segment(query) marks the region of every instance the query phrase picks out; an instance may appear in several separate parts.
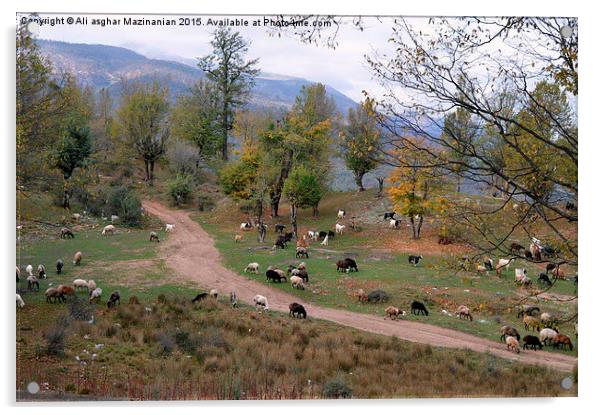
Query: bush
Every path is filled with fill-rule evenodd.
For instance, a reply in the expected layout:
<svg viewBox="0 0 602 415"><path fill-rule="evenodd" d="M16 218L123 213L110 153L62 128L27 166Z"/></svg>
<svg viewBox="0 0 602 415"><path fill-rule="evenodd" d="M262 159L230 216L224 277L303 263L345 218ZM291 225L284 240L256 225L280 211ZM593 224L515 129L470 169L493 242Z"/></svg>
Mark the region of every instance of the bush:
<svg viewBox="0 0 602 415"><path fill-rule="evenodd" d="M73 296L73 300L69 302L68 306L69 310L69 314L73 319L83 321L89 321L93 317L94 313L94 306L90 305L86 300L81 297Z"/></svg>
<svg viewBox="0 0 602 415"><path fill-rule="evenodd" d="M328 398L334 399L347 398L351 398L352 394L352 388L348 387L345 381L342 377L338 376L338 377L331 379L327 381L323 389L323 395Z"/></svg>
<svg viewBox="0 0 602 415"><path fill-rule="evenodd" d="M188 174L184 173L179 173L176 177L167 183L167 187L169 195L177 207L182 203L184 203L188 200L193 189L193 183L192 176Z"/></svg>
<svg viewBox="0 0 602 415"><path fill-rule="evenodd" d="M197 203L199 211L211 210L215 207L215 203L214 199L210 196L206 194L200 194L197 199Z"/></svg>
<svg viewBox="0 0 602 415"><path fill-rule="evenodd" d="M57 320L56 325L45 332L43 336L46 343L43 350L45 354L56 356L63 356L65 347L65 339L67 330L69 323L69 317L62 317Z"/></svg>
<svg viewBox="0 0 602 415"><path fill-rule="evenodd" d="M109 196L109 208L110 212L108 214L119 216L121 222L126 225L131 226L139 226L141 222L141 203L134 190L124 186L113 189Z"/></svg>

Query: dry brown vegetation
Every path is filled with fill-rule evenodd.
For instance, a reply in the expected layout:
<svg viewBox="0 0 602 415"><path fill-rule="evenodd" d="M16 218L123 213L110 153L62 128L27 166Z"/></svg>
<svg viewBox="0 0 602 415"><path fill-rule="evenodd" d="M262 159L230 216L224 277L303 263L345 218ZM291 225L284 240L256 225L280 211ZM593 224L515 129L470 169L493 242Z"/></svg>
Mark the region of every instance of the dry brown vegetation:
<svg viewBox="0 0 602 415"><path fill-rule="evenodd" d="M188 301L162 296L153 304L128 304L127 298L117 309L96 311L96 323L88 324L86 312L73 307L69 318L63 309L41 307L21 317L17 337L17 390L24 390L28 381L35 380L42 386L43 393L63 393L122 399L284 399L338 397L370 398L399 397L506 396L545 396L576 395L576 390L562 390L560 380L567 375L547 369L514 363L467 351L441 349L363 333L314 320L294 320L276 313L259 313L251 309L234 309L212 300L193 306ZM39 323L41 312L45 315L55 323L43 324ZM68 327L61 339L62 327Z"/></svg>

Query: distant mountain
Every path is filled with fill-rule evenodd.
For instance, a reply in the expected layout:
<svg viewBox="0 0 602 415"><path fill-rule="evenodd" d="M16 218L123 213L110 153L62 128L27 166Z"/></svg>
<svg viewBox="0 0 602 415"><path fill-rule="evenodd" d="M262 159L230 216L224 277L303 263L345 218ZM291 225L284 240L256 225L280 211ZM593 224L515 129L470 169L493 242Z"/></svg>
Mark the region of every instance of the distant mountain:
<svg viewBox="0 0 602 415"><path fill-rule="evenodd" d="M79 81L96 89L108 88L113 96L119 97L120 79L143 81L155 79L167 83L172 97L186 93L194 82L204 77L202 71L192 65L193 61L187 60L183 63L170 60L151 59L126 48L96 44L82 44L43 40L38 40L41 52L49 58L57 72L67 71L75 75ZM314 83L305 79L269 73L262 73L257 77L250 101L251 106L273 108L290 108L302 86ZM326 86L327 92L334 100L339 111L345 114L349 108L357 104L353 100L330 86Z"/></svg>

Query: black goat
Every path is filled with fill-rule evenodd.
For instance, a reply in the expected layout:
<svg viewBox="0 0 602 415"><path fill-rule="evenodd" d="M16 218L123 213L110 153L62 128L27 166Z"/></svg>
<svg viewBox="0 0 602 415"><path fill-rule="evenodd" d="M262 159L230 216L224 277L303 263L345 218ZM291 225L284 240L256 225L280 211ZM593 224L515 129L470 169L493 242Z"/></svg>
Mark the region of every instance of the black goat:
<svg viewBox="0 0 602 415"><path fill-rule="evenodd" d="M307 317L307 313L303 305L295 302L289 305L289 316L306 319Z"/></svg>
<svg viewBox="0 0 602 415"><path fill-rule="evenodd" d="M426 317L429 314L427 309L424 304L418 301L413 301L411 304L411 313L416 315L420 315L422 312Z"/></svg>

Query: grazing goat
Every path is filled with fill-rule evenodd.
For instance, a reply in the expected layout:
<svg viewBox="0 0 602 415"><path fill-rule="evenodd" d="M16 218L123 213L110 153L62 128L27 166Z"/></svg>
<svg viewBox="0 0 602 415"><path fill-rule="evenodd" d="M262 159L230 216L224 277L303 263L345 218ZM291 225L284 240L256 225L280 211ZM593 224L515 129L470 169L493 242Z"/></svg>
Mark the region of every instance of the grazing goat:
<svg viewBox="0 0 602 415"><path fill-rule="evenodd" d="M46 298L46 302L54 302L58 301L59 303L62 302L66 302L66 300L63 293L57 289L55 288L48 288L45 293Z"/></svg>
<svg viewBox="0 0 602 415"><path fill-rule="evenodd" d="M527 271L525 268L515 268L515 281L517 282L521 281L526 277Z"/></svg>
<svg viewBox="0 0 602 415"><path fill-rule="evenodd" d="M102 289L98 287L91 291L89 297L89 301L90 305L93 301L99 302L101 298L102 294Z"/></svg>
<svg viewBox="0 0 602 415"><path fill-rule="evenodd" d="M533 256L530 250L525 249L523 252L524 257L527 259L533 260Z"/></svg>
<svg viewBox="0 0 602 415"><path fill-rule="evenodd" d="M310 239L317 241L318 239L319 234L318 231L313 231L309 230L307 234Z"/></svg>
<svg viewBox="0 0 602 415"><path fill-rule="evenodd" d="M544 285L551 286L552 284L552 283L547 274L541 272L538 278L538 282L540 285Z"/></svg>
<svg viewBox="0 0 602 415"><path fill-rule="evenodd" d="M289 317L293 317L306 319L307 317L307 313L303 305L302 305L298 303L294 302L290 304L289 305Z"/></svg>
<svg viewBox="0 0 602 415"><path fill-rule="evenodd" d="M174 230L175 228L175 224L166 224L165 229L166 232L170 232Z"/></svg>
<svg viewBox="0 0 602 415"><path fill-rule="evenodd" d="M251 263L250 262L244 270L245 273L250 272L255 274L259 274L259 267L260 267L259 263L255 262Z"/></svg>
<svg viewBox="0 0 602 415"><path fill-rule="evenodd" d="M233 291L231 291L230 296L230 303L233 308L237 308L237 296L235 292Z"/></svg>
<svg viewBox="0 0 602 415"><path fill-rule="evenodd" d="M108 225L104 227L101 233L103 236L108 235L114 235L116 231L116 229L114 225Z"/></svg>
<svg viewBox="0 0 602 415"><path fill-rule="evenodd" d="M237 234L236 234L234 238L235 243L238 243L243 241L243 235Z"/></svg>
<svg viewBox="0 0 602 415"><path fill-rule="evenodd" d="M25 305L25 303L20 295L17 292L16 297L16 306L20 307L18 308L23 308Z"/></svg>
<svg viewBox="0 0 602 415"><path fill-rule="evenodd" d="M390 219L394 219L395 213L396 212L386 212L385 214L384 212L384 216L383 219L385 220Z"/></svg>
<svg viewBox="0 0 602 415"><path fill-rule="evenodd" d="M253 301L256 308L261 307L261 308L266 311L270 309L269 308L268 301L266 297L258 294L254 296Z"/></svg>
<svg viewBox="0 0 602 415"><path fill-rule="evenodd" d="M197 294L191 301L192 303L196 303L207 298L209 295L208 293L204 292L203 293Z"/></svg>
<svg viewBox="0 0 602 415"><path fill-rule="evenodd" d="M330 230L328 231L320 231L319 234L318 233L320 239L322 239L326 237L327 236L330 238L334 238L336 233Z"/></svg>
<svg viewBox="0 0 602 415"><path fill-rule="evenodd" d="M426 317L429 314L427 309L425 305L422 303L418 301L413 301L411 304L411 313L415 315L420 315L421 313L425 315Z"/></svg>
<svg viewBox="0 0 602 415"><path fill-rule="evenodd" d="M565 280L566 279L566 275L564 271L558 266L552 271L552 275L556 278L558 279Z"/></svg>
<svg viewBox="0 0 602 415"><path fill-rule="evenodd" d="M280 235L273 245L272 249L280 248L282 249L286 249L287 246L286 243L285 237L282 235Z"/></svg>
<svg viewBox="0 0 602 415"><path fill-rule="evenodd" d="M115 306L118 304L120 304L120 294L118 291L114 291L111 295L107 303L107 308L110 308Z"/></svg>
<svg viewBox="0 0 602 415"><path fill-rule="evenodd" d="M558 322L558 318L557 318L553 315L551 313L545 312L540 315L540 319L542 323L545 328L553 328L557 326Z"/></svg>
<svg viewBox="0 0 602 415"><path fill-rule="evenodd" d="M82 260L82 253L83 252L79 251L75 253L73 259L73 264L76 265L80 265Z"/></svg>
<svg viewBox="0 0 602 415"><path fill-rule="evenodd" d="M160 241L159 237L157 233L153 231L151 231L149 240L150 242L157 241L155 242L160 242Z"/></svg>
<svg viewBox="0 0 602 415"><path fill-rule="evenodd" d="M557 267L557 264L552 263L548 263L546 266L546 273L547 275L550 271L554 271Z"/></svg>
<svg viewBox="0 0 602 415"><path fill-rule="evenodd" d="M564 349L567 347L572 351L573 350L573 346L571 341L569 337L565 335L559 334L554 338L553 343L553 347L558 348L560 347Z"/></svg>
<svg viewBox="0 0 602 415"><path fill-rule="evenodd" d="M520 347L518 340L513 337L509 336L505 338L505 342L508 350L513 351L518 354L520 353Z"/></svg>
<svg viewBox="0 0 602 415"><path fill-rule="evenodd" d="M305 257L303 258L308 258L308 252L307 248L298 246L296 249L296 253L295 256L296 258L300 258Z"/></svg>
<svg viewBox="0 0 602 415"><path fill-rule="evenodd" d="M476 272L479 274L487 273L488 271L486 267L482 265L477 264L476 268Z"/></svg>
<svg viewBox="0 0 602 415"><path fill-rule="evenodd" d="M74 295L75 293L75 291L73 287L66 285L60 284L57 288L58 292L59 291L64 295Z"/></svg>
<svg viewBox="0 0 602 415"><path fill-rule="evenodd" d="M339 209L337 214L337 218L340 219L344 218L346 215L346 211L344 210Z"/></svg>
<svg viewBox="0 0 602 415"><path fill-rule="evenodd" d="M471 315L469 307L468 307L464 305L460 305L457 309L455 314L461 319L467 319L471 321L473 321L473 316Z"/></svg>
<svg viewBox="0 0 602 415"><path fill-rule="evenodd" d="M286 225L282 224L276 224L275 227L275 232L282 234L284 231L286 227Z"/></svg>
<svg viewBox="0 0 602 415"><path fill-rule="evenodd" d="M389 227L390 228L398 229L402 222L401 220L391 219L390 218Z"/></svg>
<svg viewBox="0 0 602 415"><path fill-rule="evenodd" d="M483 264L488 271L493 271L493 260L490 258L486 258Z"/></svg>
<svg viewBox="0 0 602 415"><path fill-rule="evenodd" d="M279 272L277 272L281 270L273 269L268 269L266 272L266 280L280 283L281 282L286 281L286 276L284 276Z"/></svg>
<svg viewBox="0 0 602 415"><path fill-rule="evenodd" d="M416 267L420 261L424 257L421 255L410 255L408 258L408 262Z"/></svg>
<svg viewBox="0 0 602 415"><path fill-rule="evenodd" d="M68 237L73 239L74 237L74 236L73 232L69 229L65 227L62 227L60 233L60 237L61 239L65 239Z"/></svg>
<svg viewBox="0 0 602 415"><path fill-rule="evenodd" d="M406 312L398 308L393 306L389 306L384 310L385 316L385 320L388 316L391 320L395 319L395 320L400 316L405 316Z"/></svg>
<svg viewBox="0 0 602 415"><path fill-rule="evenodd" d="M87 284L88 288L88 292L90 293L94 291L97 287L97 286L94 280L90 279Z"/></svg>
<svg viewBox="0 0 602 415"><path fill-rule="evenodd" d="M329 237L330 236L326 235L323 240L320 244L320 245L324 246L328 246L329 244Z"/></svg>
<svg viewBox="0 0 602 415"><path fill-rule="evenodd" d="M526 335L523 340L523 350L529 348L533 350L539 349L543 349L543 345L537 336L531 335Z"/></svg>
<svg viewBox="0 0 602 415"><path fill-rule="evenodd" d="M252 224L248 222L243 222L245 223L241 223L239 228L240 228L241 231L250 231L253 229L253 225Z"/></svg>
<svg viewBox="0 0 602 415"><path fill-rule="evenodd" d="M552 343L557 335L558 335L558 332L550 328L543 328L543 329L539 331L539 339L544 345L548 345Z"/></svg>
<svg viewBox="0 0 602 415"><path fill-rule="evenodd" d="M209 296L213 297L215 299L219 298L218 297L218 290L214 288L215 289L211 289L209 293Z"/></svg>
<svg viewBox="0 0 602 415"><path fill-rule="evenodd" d="M287 242L287 243L292 241L294 235L293 232L288 232L284 233L284 241Z"/></svg>
<svg viewBox="0 0 602 415"><path fill-rule="evenodd" d="M33 291L34 289L39 290L39 283L37 277L33 275L29 275L27 278L28 290Z"/></svg>
<svg viewBox="0 0 602 415"><path fill-rule="evenodd" d="M537 243L533 242L535 243L531 243L529 248L532 258L533 258L538 261L541 261L541 250L540 246Z"/></svg>
<svg viewBox="0 0 602 415"><path fill-rule="evenodd" d="M513 259L508 259L500 258L496 267L496 274L500 275L503 269L504 268L508 269L510 264L511 263L515 260Z"/></svg>
<svg viewBox="0 0 602 415"><path fill-rule="evenodd" d="M505 342L506 337L513 337L517 339L519 341L521 337L517 329L513 327L505 325L501 327L500 331L501 333L500 340Z"/></svg>
<svg viewBox="0 0 602 415"><path fill-rule="evenodd" d="M346 227L345 225L340 224L336 223L335 226L335 233L341 235L343 234Z"/></svg>
<svg viewBox="0 0 602 415"><path fill-rule="evenodd" d="M59 274L62 272L62 268L64 267L64 264L62 260L60 259L59 258L56 262L55 267L56 265L56 273Z"/></svg>
<svg viewBox="0 0 602 415"><path fill-rule="evenodd" d="M526 331L529 331L529 329L533 329L533 331L539 331L541 328L541 321L537 318L532 316L526 315L523 318L524 327Z"/></svg>

